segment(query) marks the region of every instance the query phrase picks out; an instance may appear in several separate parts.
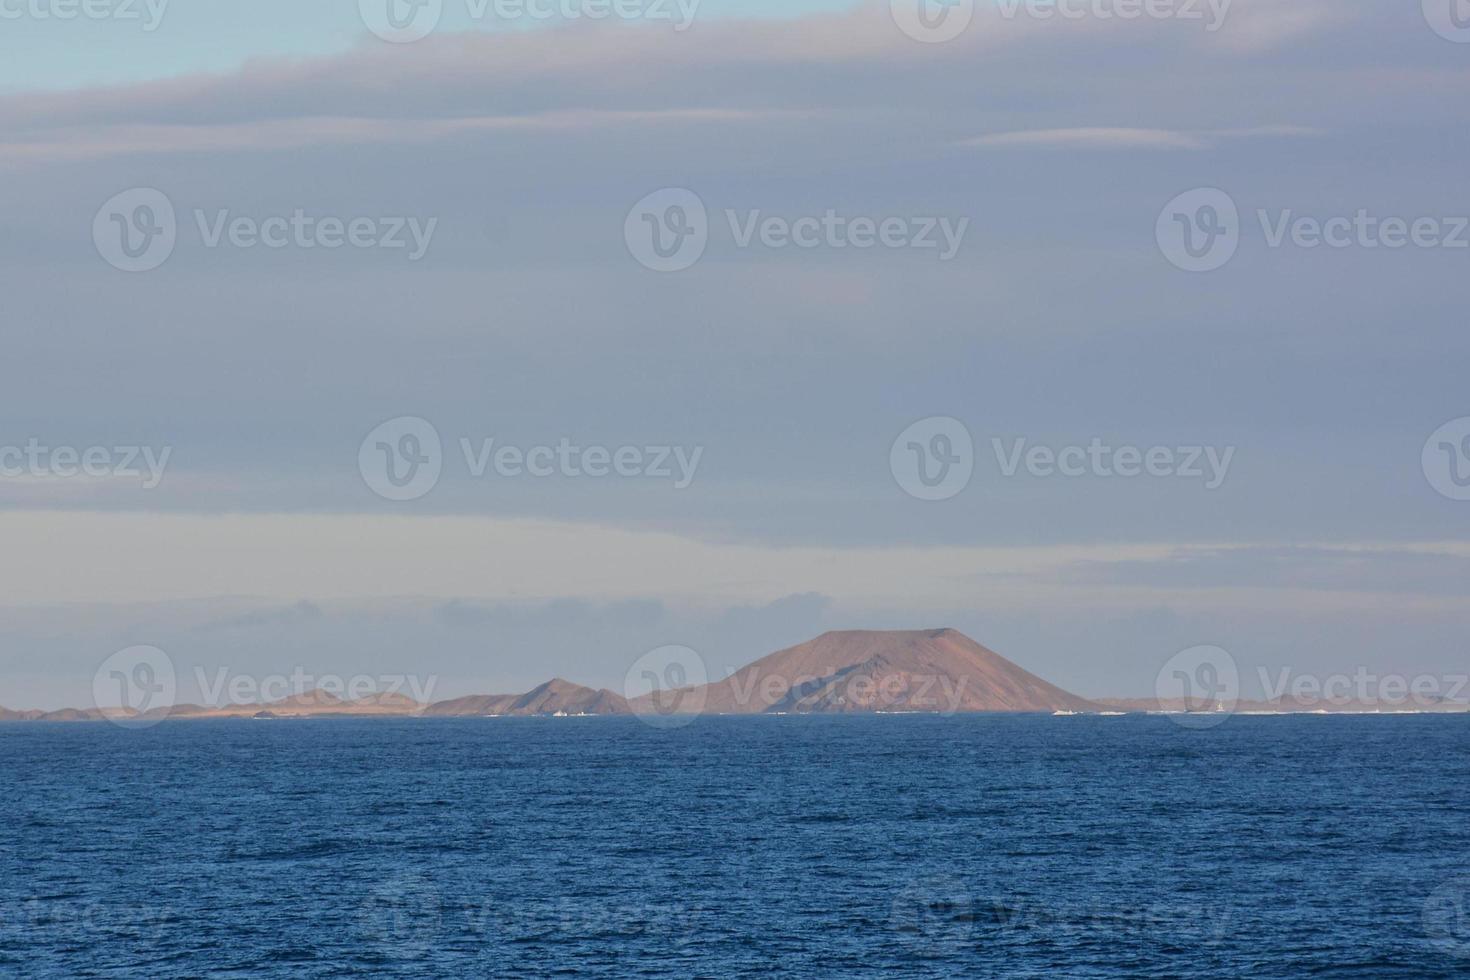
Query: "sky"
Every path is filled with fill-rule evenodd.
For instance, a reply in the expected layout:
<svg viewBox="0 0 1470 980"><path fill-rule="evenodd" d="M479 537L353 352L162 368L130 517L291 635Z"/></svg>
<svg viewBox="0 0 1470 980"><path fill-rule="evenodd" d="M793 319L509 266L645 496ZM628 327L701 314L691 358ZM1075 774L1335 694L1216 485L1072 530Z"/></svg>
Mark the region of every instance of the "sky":
<svg viewBox="0 0 1470 980"><path fill-rule="evenodd" d="M0 706L51 708L88 702L98 664L133 644L167 650L187 698L198 671L424 672L443 696L523 690L554 675L617 689L640 654L671 643L696 649L716 674L828 629L954 627L1077 694L1144 696L1175 652L1206 643L1229 649L1244 671L1464 673L1470 611L1469 197L1462 164L1470 150L1470 10L1358 0L1158 1L1155 16L1117 17L1128 1L910 3L704 0L684 22L678 4L625 0L626 17L502 17L450 0L422 38L391 35L370 2L228 4L207 0L97 4L98 17L56 18L56 0L0 2L0 320L5 352L0 414Z"/></svg>

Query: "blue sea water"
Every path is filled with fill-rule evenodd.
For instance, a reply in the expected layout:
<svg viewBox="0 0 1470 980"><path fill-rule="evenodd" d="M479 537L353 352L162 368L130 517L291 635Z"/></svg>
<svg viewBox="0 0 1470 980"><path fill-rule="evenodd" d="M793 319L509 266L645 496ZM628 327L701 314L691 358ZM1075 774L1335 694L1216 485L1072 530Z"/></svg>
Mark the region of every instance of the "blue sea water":
<svg viewBox="0 0 1470 980"><path fill-rule="evenodd" d="M1470 974L1470 717L1235 717L1215 730L1185 730L1164 717L709 717L683 729L659 730L632 719L177 722L135 732L108 725L0 725L0 975L55 977L607 976L682 977L854 975L1072 977L1446 977Z"/></svg>

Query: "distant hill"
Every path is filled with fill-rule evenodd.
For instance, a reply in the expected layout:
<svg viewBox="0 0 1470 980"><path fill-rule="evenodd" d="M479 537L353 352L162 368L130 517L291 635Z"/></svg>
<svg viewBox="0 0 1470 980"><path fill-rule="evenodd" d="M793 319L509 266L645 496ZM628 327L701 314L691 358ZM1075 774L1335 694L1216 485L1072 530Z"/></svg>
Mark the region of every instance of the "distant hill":
<svg viewBox="0 0 1470 980"><path fill-rule="evenodd" d="M835 631L759 659L725 679L696 688L638 698L633 706L640 711L701 711L712 714L901 712L906 711L950 713L1096 711L1099 707L1039 678L953 629L910 631Z"/></svg>
<svg viewBox="0 0 1470 980"><path fill-rule="evenodd" d="M44 712L32 710L28 711L14 711L0 707L0 721L28 721L38 719Z"/></svg>
<svg viewBox="0 0 1470 980"><path fill-rule="evenodd" d="M497 716L529 716L630 714L631 710L625 698L608 690L596 690L557 678L544 684L523 695L501 695L473 696L435 703L424 711L425 716L440 717Z"/></svg>

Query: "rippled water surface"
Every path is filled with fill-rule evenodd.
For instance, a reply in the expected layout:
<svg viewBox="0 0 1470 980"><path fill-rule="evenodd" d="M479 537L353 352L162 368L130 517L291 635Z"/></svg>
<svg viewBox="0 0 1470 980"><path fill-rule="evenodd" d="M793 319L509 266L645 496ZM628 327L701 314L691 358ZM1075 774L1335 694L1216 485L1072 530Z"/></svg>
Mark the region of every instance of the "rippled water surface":
<svg viewBox="0 0 1470 980"><path fill-rule="evenodd" d="M1470 976L1470 717L1239 717L1212 731L1184 730L1163 717L891 717L711 718L668 732L628 719L180 722L134 732L107 725L0 725L0 975L51 976L692 976L849 974L1067 976Z"/></svg>

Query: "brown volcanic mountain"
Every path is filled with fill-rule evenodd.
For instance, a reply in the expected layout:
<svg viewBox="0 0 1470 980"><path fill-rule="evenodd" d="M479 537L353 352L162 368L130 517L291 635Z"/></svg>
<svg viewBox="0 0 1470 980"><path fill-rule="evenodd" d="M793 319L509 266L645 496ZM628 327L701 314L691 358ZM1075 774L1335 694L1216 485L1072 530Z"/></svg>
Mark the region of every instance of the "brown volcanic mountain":
<svg viewBox="0 0 1470 980"><path fill-rule="evenodd" d="M661 695L664 707L679 712L700 711L716 714L918 711L947 713L1097 711L1099 707L1048 683L952 629L916 631L843 631L826 633L809 642L774 653L751 664L726 679L697 688ZM633 703L640 712L658 710L650 695Z"/></svg>
<svg viewBox="0 0 1470 980"><path fill-rule="evenodd" d="M503 695L475 696L435 703L424 711L425 716L452 717L499 715L526 716L598 714L629 714L633 711L623 697L605 689L595 690L557 678L544 684L523 695Z"/></svg>

